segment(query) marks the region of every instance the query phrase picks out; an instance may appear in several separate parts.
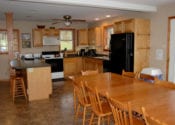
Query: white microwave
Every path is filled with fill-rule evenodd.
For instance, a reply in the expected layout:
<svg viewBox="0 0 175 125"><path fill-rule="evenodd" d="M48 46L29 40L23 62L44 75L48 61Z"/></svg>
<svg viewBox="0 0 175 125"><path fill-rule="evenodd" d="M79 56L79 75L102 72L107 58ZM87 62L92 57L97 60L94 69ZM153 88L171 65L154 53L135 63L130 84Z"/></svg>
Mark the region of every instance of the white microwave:
<svg viewBox="0 0 175 125"><path fill-rule="evenodd" d="M43 36L43 45L59 45L60 43L59 39L57 38L59 37L53 36Z"/></svg>

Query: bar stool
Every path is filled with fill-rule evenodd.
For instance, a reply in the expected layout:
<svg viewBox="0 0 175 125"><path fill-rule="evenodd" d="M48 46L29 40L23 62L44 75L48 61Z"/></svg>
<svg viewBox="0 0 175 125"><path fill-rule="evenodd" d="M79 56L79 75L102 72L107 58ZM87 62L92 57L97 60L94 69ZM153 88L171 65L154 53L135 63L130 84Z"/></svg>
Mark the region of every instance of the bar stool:
<svg viewBox="0 0 175 125"><path fill-rule="evenodd" d="M25 97L27 103L28 98L27 100L27 95L24 82L23 77L17 73L14 75L9 76L11 77L10 80L11 84L10 82L11 86L11 93L13 98L13 102L15 102L15 98L17 97L21 97L21 96Z"/></svg>

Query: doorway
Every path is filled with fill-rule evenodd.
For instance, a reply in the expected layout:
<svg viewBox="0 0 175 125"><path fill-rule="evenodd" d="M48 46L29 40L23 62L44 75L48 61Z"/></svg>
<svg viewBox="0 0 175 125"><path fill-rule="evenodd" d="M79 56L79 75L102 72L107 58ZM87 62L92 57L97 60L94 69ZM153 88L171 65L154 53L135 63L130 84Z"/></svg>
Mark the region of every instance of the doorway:
<svg viewBox="0 0 175 125"><path fill-rule="evenodd" d="M168 50L167 55L167 74L166 78L167 80L175 83L175 17L169 17L168 22L169 20L168 25L168 39L167 52Z"/></svg>

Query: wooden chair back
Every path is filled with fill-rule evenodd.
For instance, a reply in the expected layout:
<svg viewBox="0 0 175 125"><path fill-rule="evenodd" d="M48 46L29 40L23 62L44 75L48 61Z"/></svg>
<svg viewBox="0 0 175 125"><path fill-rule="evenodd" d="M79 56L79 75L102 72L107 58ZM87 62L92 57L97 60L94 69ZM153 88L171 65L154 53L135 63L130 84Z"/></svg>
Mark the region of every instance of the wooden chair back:
<svg viewBox="0 0 175 125"><path fill-rule="evenodd" d="M90 75L94 75L99 73L98 69L96 70L91 70L81 71L81 74L84 76Z"/></svg>
<svg viewBox="0 0 175 125"><path fill-rule="evenodd" d="M99 94L97 89L95 87L94 89L87 86L87 84L85 84L85 86L87 90L90 100L93 112L95 112L95 114L98 114L103 113L102 107Z"/></svg>
<svg viewBox="0 0 175 125"><path fill-rule="evenodd" d="M122 76L130 77L131 78L135 78L135 73L133 72L127 72L124 70L122 70Z"/></svg>
<svg viewBox="0 0 175 125"><path fill-rule="evenodd" d="M148 114L147 113L144 107L140 108L142 109L142 112L144 120L146 125L167 125L167 124L160 121L156 119Z"/></svg>
<svg viewBox="0 0 175 125"><path fill-rule="evenodd" d="M172 89L175 89L175 83L167 81L161 80L157 80L156 79L155 84L161 86Z"/></svg>
<svg viewBox="0 0 175 125"><path fill-rule="evenodd" d="M129 102L125 104L111 98L108 98L110 106L112 110L113 116L114 117L115 125L133 125L133 121L132 116L131 106L130 102Z"/></svg>
<svg viewBox="0 0 175 125"><path fill-rule="evenodd" d="M89 103L86 92L83 82L76 84L78 83L72 82L74 83L74 87L75 93L77 97L78 101L81 105L84 105Z"/></svg>

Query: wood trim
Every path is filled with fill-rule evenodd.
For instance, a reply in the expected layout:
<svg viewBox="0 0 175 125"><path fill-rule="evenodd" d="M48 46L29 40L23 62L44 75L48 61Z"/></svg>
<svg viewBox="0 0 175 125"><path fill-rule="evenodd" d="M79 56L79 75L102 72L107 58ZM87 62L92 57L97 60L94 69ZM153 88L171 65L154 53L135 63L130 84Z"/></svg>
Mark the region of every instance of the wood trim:
<svg viewBox="0 0 175 125"><path fill-rule="evenodd" d="M170 23L172 19L175 19L175 16L171 16L173 17L168 17L168 30L167 43L167 53L166 66L166 80L168 80L169 70L169 65L170 51L170 25L171 27Z"/></svg>
<svg viewBox="0 0 175 125"><path fill-rule="evenodd" d="M9 59L12 59L13 57L13 13L9 12L7 12L6 14L5 12L6 19L6 23L7 35L8 45L8 49Z"/></svg>
<svg viewBox="0 0 175 125"><path fill-rule="evenodd" d="M109 49L105 49L106 41L107 43L106 39L107 35L106 37L106 29L110 27L113 27L114 29L114 24L111 24L103 26L102 32L103 36L103 50L105 51L109 51Z"/></svg>

